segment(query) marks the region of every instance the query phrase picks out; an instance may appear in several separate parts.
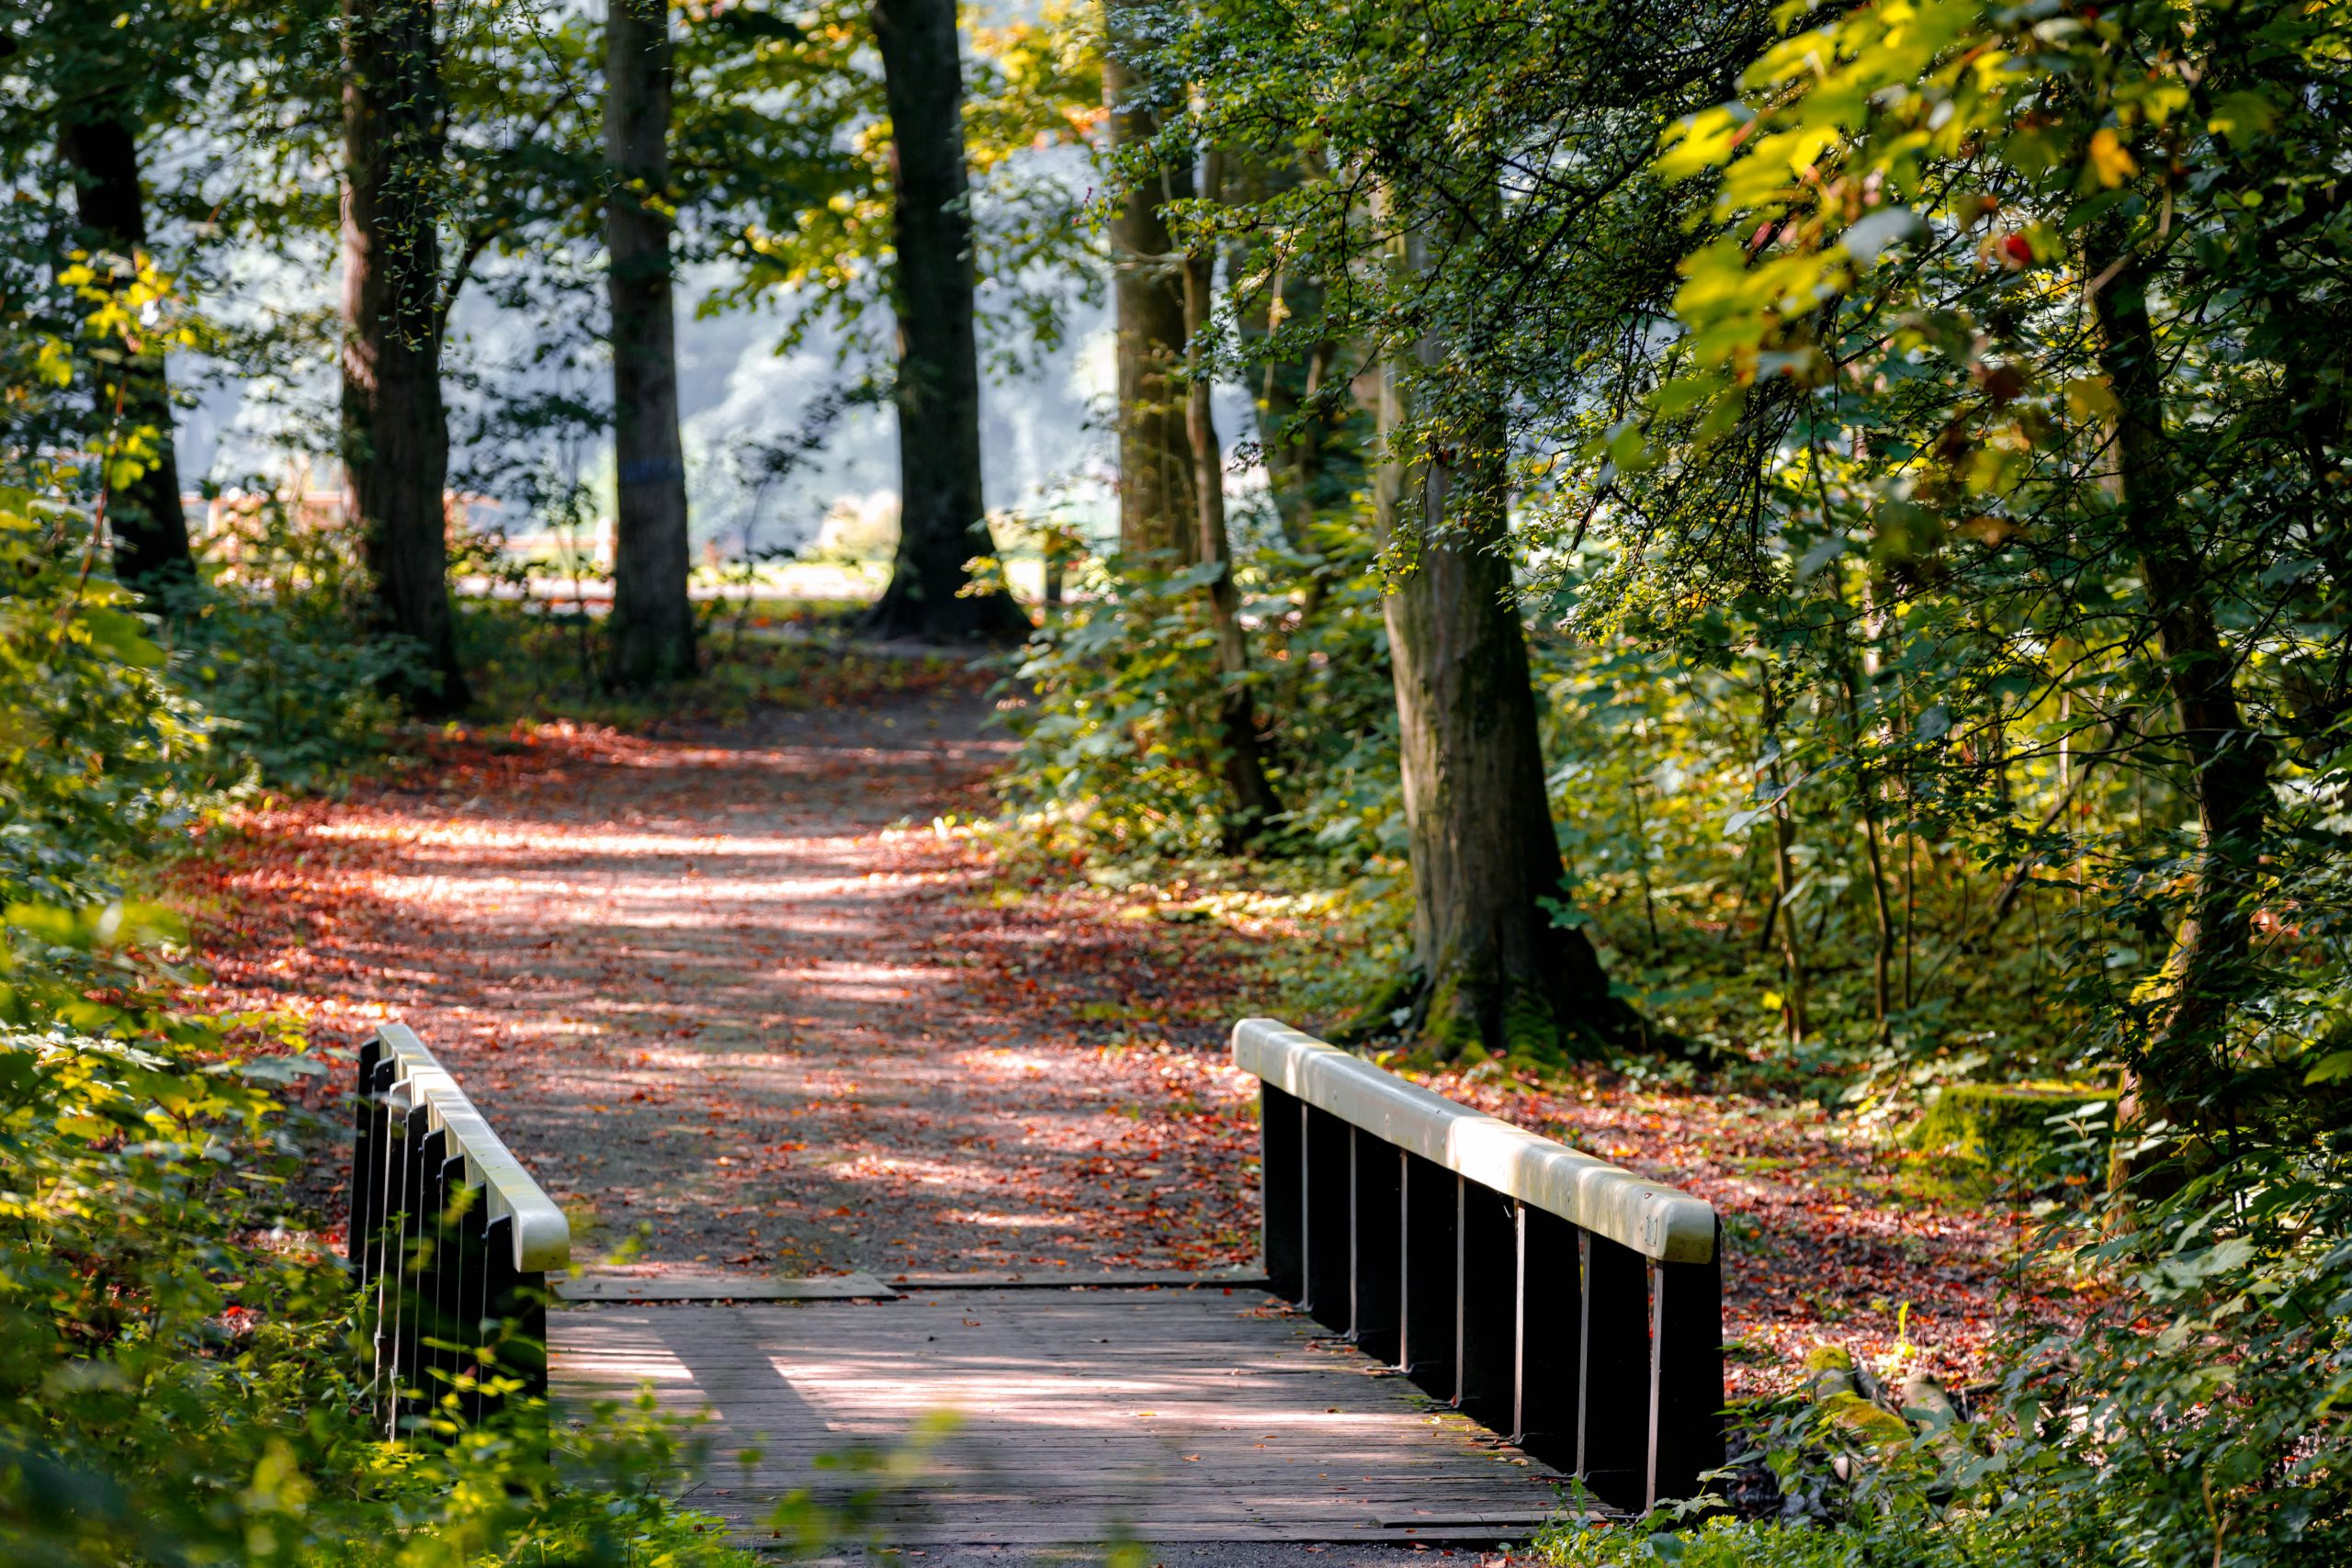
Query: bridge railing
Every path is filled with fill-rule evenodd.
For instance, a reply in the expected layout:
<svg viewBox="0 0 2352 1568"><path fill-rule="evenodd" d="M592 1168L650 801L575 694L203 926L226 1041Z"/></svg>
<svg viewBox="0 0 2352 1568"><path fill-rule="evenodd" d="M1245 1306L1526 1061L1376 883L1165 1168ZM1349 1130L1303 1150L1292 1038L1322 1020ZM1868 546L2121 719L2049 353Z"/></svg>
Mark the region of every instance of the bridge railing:
<svg viewBox="0 0 2352 1568"><path fill-rule="evenodd" d="M368 1391L387 1436L395 1438L454 1391L458 1414L475 1425L492 1415L512 1393L543 1397L547 1390L545 1276L568 1266L569 1222L422 1042L404 1025L388 1024L361 1050L358 1064L347 1251L369 1340Z"/></svg>
<svg viewBox="0 0 2352 1568"><path fill-rule="evenodd" d="M1577 1473L1602 1502L1630 1509L1696 1493L1701 1473L1722 1463L1724 1396L1717 1216L1710 1204L1442 1097L1272 1019L1244 1019L1232 1032L1236 1065L1261 1078L1264 1264L1274 1292L1546 1463Z"/></svg>

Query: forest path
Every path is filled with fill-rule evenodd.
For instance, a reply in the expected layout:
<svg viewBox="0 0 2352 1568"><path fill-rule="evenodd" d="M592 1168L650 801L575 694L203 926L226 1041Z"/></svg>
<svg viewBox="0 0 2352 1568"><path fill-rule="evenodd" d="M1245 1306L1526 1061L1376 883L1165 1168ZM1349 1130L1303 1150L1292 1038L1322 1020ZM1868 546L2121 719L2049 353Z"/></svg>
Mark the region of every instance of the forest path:
<svg viewBox="0 0 2352 1568"><path fill-rule="evenodd" d="M298 851L246 871L238 903L300 931L244 977L312 1001L346 1041L382 1017L403 1019L437 1052L574 1221L576 1258L603 1257L641 1234L639 1262L808 1273L831 1269L1012 1271L1070 1266L1194 1268L1253 1258L1256 1228L1239 1164L1251 1141L1244 1082L1222 1061L1221 1040L1106 1049L1050 1028L1022 970L1050 942L1057 970L1084 973L1085 989L1114 999L1159 988L1116 921L1080 930L980 897L986 863L934 818L986 807L985 777L1007 751L971 682L923 694L808 713L769 711L726 733L650 739L558 728L439 758L419 790L380 789L351 803L285 812L266 826Z"/></svg>
<svg viewBox="0 0 2352 1568"><path fill-rule="evenodd" d="M353 1048L388 1017L414 1025L574 1218L582 1261L607 1260L643 1227L638 1268L686 1271L1044 1273L1254 1264L1254 1086L1227 1063L1225 1032L1235 1016L1285 1009L1283 975L1341 964L1362 933L1309 898L1022 863L1011 845L931 825L989 812L989 773L1007 758L978 678L957 675L912 694L848 688L815 710L761 709L733 727L639 736L562 724L432 740L420 765L334 800L250 807L175 876L213 972L211 1007L296 1012L318 1043ZM1547 1085L1478 1069L1430 1076L1431 1089L1710 1199L1725 1216L1732 1387L1743 1396L1782 1384L1824 1340L1967 1380L1980 1374L1996 1325L1996 1284L2030 1217L1922 1186L1913 1154L1817 1104L1632 1079L1597 1066ZM340 1156L324 1156L314 1191L333 1212ZM2036 1286L2036 1310L2067 1318L2066 1292ZM342 1074L311 1089L341 1122Z"/></svg>

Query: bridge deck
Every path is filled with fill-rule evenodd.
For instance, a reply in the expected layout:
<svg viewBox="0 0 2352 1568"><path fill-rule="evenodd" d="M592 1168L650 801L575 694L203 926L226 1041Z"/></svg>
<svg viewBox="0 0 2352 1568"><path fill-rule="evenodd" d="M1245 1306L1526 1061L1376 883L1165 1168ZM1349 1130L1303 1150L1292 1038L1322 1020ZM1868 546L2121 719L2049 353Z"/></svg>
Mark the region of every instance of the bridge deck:
<svg viewBox="0 0 2352 1568"><path fill-rule="evenodd" d="M1261 1291L1215 1288L918 1292L899 1302L607 1307L551 1314L554 1393L560 1402L628 1393L650 1382L664 1409L714 1416L714 1456L690 1484L695 1503L730 1520L748 1544L768 1538L767 1517L787 1492L807 1486L822 1501L880 1484L868 1524L876 1540L912 1545L1216 1540L1403 1542L1521 1538L1555 1506L1562 1479L1313 1327ZM921 1415L953 1410L960 1422L897 1477L815 1466L820 1456L900 1448ZM732 1458L747 1446L762 1452L747 1471Z"/></svg>

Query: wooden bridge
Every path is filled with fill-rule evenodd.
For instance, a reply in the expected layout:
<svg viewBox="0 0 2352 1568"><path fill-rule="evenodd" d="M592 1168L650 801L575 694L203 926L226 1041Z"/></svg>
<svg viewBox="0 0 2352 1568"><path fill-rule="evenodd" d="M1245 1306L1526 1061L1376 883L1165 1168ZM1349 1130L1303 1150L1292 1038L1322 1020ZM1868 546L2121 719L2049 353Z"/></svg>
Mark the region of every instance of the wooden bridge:
<svg viewBox="0 0 2352 1568"><path fill-rule="evenodd" d="M1629 1511L1690 1492L1722 1456L1723 1373L1716 1218L1708 1204L1438 1096L1271 1020L1247 1020L1234 1031L1236 1062L1261 1080L1264 1273L1235 1276L698 1278L571 1275L558 1213L413 1034L390 1025L362 1055L354 1178L353 1262L375 1314L374 1384L390 1433L429 1425L432 1407L480 1420L506 1394L548 1391L559 1412L650 1388L662 1410L708 1418L712 1452L677 1487L756 1546L821 1508L832 1528L909 1549L1148 1542L1487 1542L1521 1539L1565 1506L1573 1475L1601 1506Z"/></svg>

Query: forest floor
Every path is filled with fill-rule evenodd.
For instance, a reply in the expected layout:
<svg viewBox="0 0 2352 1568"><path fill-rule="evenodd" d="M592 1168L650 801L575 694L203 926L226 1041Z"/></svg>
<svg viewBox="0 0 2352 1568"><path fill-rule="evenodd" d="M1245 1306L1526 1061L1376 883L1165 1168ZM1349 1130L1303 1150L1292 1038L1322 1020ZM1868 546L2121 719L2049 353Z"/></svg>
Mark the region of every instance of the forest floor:
<svg viewBox="0 0 2352 1568"><path fill-rule="evenodd" d="M632 735L561 724L435 739L421 763L335 799L259 804L216 829L177 875L211 966L209 1006L295 1012L320 1045L353 1050L383 1019L412 1024L575 1220L576 1256L789 1274L1200 1269L1255 1260L1254 1083L1229 1066L1223 1040L1233 1017L1279 1010L1284 981L1335 939L1299 918L1200 919L1181 886L1123 890L1009 873L965 823L991 811L989 778L1006 755L981 679L956 674L866 704L758 712L736 726ZM1544 1087L1443 1075L1431 1087L1712 1199L1727 1216L1726 1308L1736 1390L1785 1382L1815 1345L1835 1341L1880 1362L1902 1356L1962 1383L1980 1374L1996 1323L2001 1259L2016 1252L2020 1215L1921 1194L1900 1153L1808 1106L1634 1085L1600 1069ZM319 1101L345 1091L342 1066Z"/></svg>

